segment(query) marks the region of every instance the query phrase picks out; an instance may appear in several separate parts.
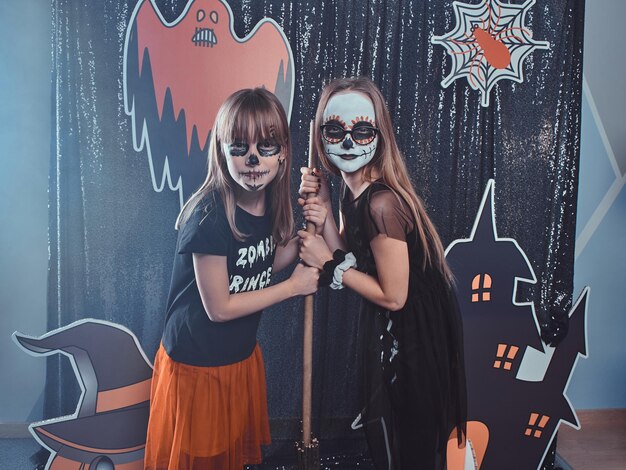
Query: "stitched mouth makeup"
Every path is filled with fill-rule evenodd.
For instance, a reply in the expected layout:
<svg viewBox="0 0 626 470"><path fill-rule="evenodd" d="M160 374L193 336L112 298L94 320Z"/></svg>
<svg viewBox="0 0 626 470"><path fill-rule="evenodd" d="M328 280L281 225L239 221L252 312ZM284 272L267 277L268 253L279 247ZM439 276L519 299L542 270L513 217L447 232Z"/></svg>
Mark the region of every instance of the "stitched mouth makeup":
<svg viewBox="0 0 626 470"><path fill-rule="evenodd" d="M242 172L238 173L243 177L249 179L254 183L259 179L263 178L266 175L270 173L270 171L268 170L264 170L260 171L256 170L249 170L251 171Z"/></svg>
<svg viewBox="0 0 626 470"><path fill-rule="evenodd" d="M248 189L252 191L256 191L263 187L263 183L259 181L265 176L271 172L268 170L259 171L257 170L251 170L244 172L240 172L240 176L241 176L245 179L244 183Z"/></svg>

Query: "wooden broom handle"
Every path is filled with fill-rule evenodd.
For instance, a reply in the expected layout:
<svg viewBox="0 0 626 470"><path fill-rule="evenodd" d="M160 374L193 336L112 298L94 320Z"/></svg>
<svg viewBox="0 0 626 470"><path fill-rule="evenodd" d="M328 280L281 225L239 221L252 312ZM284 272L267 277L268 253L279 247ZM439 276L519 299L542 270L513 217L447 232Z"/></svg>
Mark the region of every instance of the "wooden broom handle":
<svg viewBox="0 0 626 470"><path fill-rule="evenodd" d="M304 297L304 321L303 344L303 373L302 428L303 437L302 439L304 446L310 446L312 438L311 433L311 414L312 392L312 349L313 329L314 295L311 294ZM315 167L314 138L314 121L310 121L308 165L311 169ZM315 224L309 221L306 223L306 231L311 234L315 234ZM307 199L315 195L313 192L306 195Z"/></svg>

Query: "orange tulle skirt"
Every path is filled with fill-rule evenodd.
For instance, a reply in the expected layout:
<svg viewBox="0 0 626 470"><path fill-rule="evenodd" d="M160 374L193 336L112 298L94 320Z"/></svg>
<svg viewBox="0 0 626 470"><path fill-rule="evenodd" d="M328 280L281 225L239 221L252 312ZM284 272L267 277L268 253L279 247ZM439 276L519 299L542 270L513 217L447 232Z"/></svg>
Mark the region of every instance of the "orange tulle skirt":
<svg viewBox="0 0 626 470"><path fill-rule="evenodd" d="M151 407L145 453L145 470L242 470L244 464L260 463L262 459L260 444L270 444L264 365L261 351L258 344L249 358L237 363L216 367L197 367L173 361L161 346L156 354L151 392Z"/></svg>

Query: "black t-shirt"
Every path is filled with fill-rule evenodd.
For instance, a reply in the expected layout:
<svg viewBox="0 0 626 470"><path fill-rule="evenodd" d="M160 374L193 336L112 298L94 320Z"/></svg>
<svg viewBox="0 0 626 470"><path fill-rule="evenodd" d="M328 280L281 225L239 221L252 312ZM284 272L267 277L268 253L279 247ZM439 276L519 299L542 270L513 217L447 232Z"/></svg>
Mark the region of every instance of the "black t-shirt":
<svg viewBox="0 0 626 470"><path fill-rule="evenodd" d="M264 216L255 216L237 207L235 215L236 227L249 236L242 242L234 238L227 221L223 205L219 197L209 195L196 209L179 231L170 290L167 303L167 313L162 343L168 355L175 361L197 366L218 366L230 364L243 360L251 354L256 344L256 334L262 311L226 322L214 322L210 320L202 304L194 273L192 254L197 253L226 256L229 279L229 290L231 294L262 289L270 284L275 251L275 245L272 235L272 226L269 208Z"/></svg>

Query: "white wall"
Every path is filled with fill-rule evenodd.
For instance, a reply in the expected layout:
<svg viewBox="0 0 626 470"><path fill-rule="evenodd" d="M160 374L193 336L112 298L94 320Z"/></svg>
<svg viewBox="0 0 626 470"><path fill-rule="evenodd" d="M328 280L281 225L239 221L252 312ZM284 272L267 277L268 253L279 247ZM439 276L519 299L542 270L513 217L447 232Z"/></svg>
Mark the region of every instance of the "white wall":
<svg viewBox="0 0 626 470"><path fill-rule="evenodd" d="M47 242L47 183L50 153L51 117L51 49L50 45L51 23L51 2L40 0L1 0L0 5L0 216L2 227L0 234L0 377L0 422L23 422L42 419L42 397L46 360L25 355L11 340L10 335L16 330L31 334L42 334L46 330Z"/></svg>
<svg viewBox="0 0 626 470"><path fill-rule="evenodd" d="M626 407L626 279L626 191L623 186L626 181L626 120L623 113L626 108L626 92L623 87L626 74L626 54L620 49L626 41L626 30L623 23L626 13L626 3L622 0L587 0L586 5L584 64L585 81L582 120L581 154L575 272L575 288L577 293L586 285L591 286L588 316L589 359L579 361L567 393L576 409Z"/></svg>

